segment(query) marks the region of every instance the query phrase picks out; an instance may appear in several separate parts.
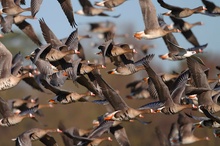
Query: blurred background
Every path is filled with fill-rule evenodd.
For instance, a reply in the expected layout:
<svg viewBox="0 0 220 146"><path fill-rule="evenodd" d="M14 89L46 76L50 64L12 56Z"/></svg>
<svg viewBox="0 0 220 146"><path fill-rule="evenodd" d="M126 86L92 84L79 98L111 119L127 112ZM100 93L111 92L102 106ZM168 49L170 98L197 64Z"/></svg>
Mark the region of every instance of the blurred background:
<svg viewBox="0 0 220 146"><path fill-rule="evenodd" d="M132 44L138 52L136 59L144 56L139 47L144 44L156 46L147 52L156 54L151 63L154 70L158 73L166 73L179 72L186 68L186 61L170 61L162 60L157 56L168 52L163 40L160 38L153 40L136 40L133 36L134 32L140 31L144 29L144 24L139 4L139 1L131 0L127 0L125 3L115 8L113 12L106 12L110 15L122 15L118 18L96 16L81 16L74 14L77 25L79 35L91 35L92 38L82 40L81 43L85 51L87 60L93 61L99 58L95 53L99 52L98 48L91 45L97 42L100 46L105 40L99 40L97 34L89 32L90 27L87 23L96 22L109 21L116 24L116 34L128 34L128 38L116 38L114 42ZM98 116L106 112L105 107L91 103L74 103L66 105L57 104L53 109L42 109L45 116L41 117L37 117L41 122L47 124L49 129L57 127L59 121L62 121L67 128L73 126L86 129L92 127L92 121ZM212 17L200 14L195 14L183 20L192 23L202 21L204 25L194 27L192 30L201 45L207 43L209 44L202 54L199 55L203 60L208 68L210 68L209 78L216 78L216 74L220 72L214 68L220 64L219 51L220 17ZM159 126L164 133L168 134L172 122L177 121L177 115L173 115L169 116L161 114L145 115L144 121L152 121L151 125L144 125L138 122L130 123L122 123L126 129L131 145L136 146L150 145L155 146L159 145L155 131L155 127ZM45 43L43 38L38 19L44 18L45 22L59 39L66 37L75 29L70 26L58 2L54 1L44 0L39 11L36 16L38 18L34 20L27 20L33 27L41 41ZM115 67L109 63L106 69L101 70L103 78L115 89L118 90L120 94L129 105L135 108L152 101L150 99L138 100L133 100L125 98L131 91L125 86L131 82L147 76L146 71L141 71L130 76L107 75L107 71ZM38 47L33 42L14 25L12 30L16 33L5 34L4 38L1 38L1 42L11 51L13 55L20 51L24 56L28 55ZM33 89L28 85L22 81L18 86L8 90L0 92L0 96L6 100L14 98L22 98L28 95L35 97L39 97L40 103L47 103L49 99L53 98L55 95L48 90L49 94L43 93ZM29 119L26 119L17 125L10 127L0 127L0 146L16 145L11 139L16 137L23 132L33 127L39 127L44 128L43 126ZM194 134L200 137L209 136L211 140L198 142L190 145L211 146L216 145L220 142L219 138L215 138L212 133L212 129L197 129ZM193 8L204 4L199 0L194 1L188 0L166 0L167 3L178 6ZM72 81L66 81L65 85L61 88L82 93L87 90L80 85L76 86ZM174 34L180 46L187 48L193 47L180 33ZM169 11L161 7L156 0L152 0L155 6L158 14ZM73 10L76 11L82 8L77 0L72 1ZM59 134L53 133L52 135L57 141L60 146L64 145ZM113 139L113 142L105 142L100 145L118 145ZM164 20L168 24L172 23L169 17L164 16ZM219 0L213 0L214 3L220 6ZM42 145L38 140L32 145ZM24 7L29 6L29 1L27 0ZM25 64L32 64L28 60ZM95 0L91 0L91 3L94 4ZM202 115L196 112L195 115ZM191 112L186 110L183 112Z"/></svg>

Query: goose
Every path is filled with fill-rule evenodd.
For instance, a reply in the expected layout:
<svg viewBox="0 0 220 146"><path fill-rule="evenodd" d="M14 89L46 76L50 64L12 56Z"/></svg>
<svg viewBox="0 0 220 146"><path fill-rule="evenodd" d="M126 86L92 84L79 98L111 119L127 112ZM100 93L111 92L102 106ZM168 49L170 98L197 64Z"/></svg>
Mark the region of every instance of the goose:
<svg viewBox="0 0 220 146"><path fill-rule="evenodd" d="M91 92L88 92L81 94L78 93L73 91L72 92L59 89L55 87L54 87L51 85L45 80L41 79L41 82L44 87L50 90L57 95L56 96L54 99L50 99L49 102L50 103L54 103L58 102L64 104L66 104L78 101L81 102L85 102L88 100L83 97L89 96L93 96L95 95Z"/></svg>
<svg viewBox="0 0 220 146"><path fill-rule="evenodd" d="M31 119L36 120L32 114L26 114L20 115L22 114L13 113L10 107L9 106L8 102L4 100L4 99L0 97L0 113L2 114L2 118L0 120L0 126L2 126L6 127L13 126L21 122L23 119L28 118L33 118Z"/></svg>
<svg viewBox="0 0 220 146"><path fill-rule="evenodd" d="M202 26L203 24L203 22L199 21L194 23L190 23L186 21L183 20L183 19L170 16L171 20L175 23L174 24L169 26L169 28L177 27L177 28L183 32L184 31L190 30L192 28L196 26Z"/></svg>
<svg viewBox="0 0 220 146"><path fill-rule="evenodd" d="M111 8L117 7L127 1L128 0L102 0L104 1L96 2L95 3L96 6L100 6L104 7Z"/></svg>
<svg viewBox="0 0 220 146"><path fill-rule="evenodd" d="M200 121L193 124L196 128L206 128L204 127L211 128L218 128L220 127L220 123L219 123L215 120L213 120L217 117L212 118L214 119L208 118L211 117L209 115L213 116L212 117L214 116L205 109L203 108L199 108L203 111L206 111L203 113L206 113L209 117L205 116L200 117L193 115L190 113L191 114L185 113L188 117L189 117L197 121Z"/></svg>
<svg viewBox="0 0 220 146"><path fill-rule="evenodd" d="M176 17L177 18L183 18L188 17L196 13L203 13L206 11L204 10L208 10L203 6L200 6L192 9L188 8L183 8L175 6L170 5L164 2L164 0L157 0L158 2L161 6L162 7L170 10L169 12L163 13L163 15Z"/></svg>
<svg viewBox="0 0 220 146"><path fill-rule="evenodd" d="M113 122L111 121L103 121L99 126L94 128L86 137L81 137L76 135L72 135L64 131L63 133L67 136L71 138L80 140L80 142L76 145L84 145L88 146L91 145L98 146L101 142L105 140L112 141L111 137L100 137L106 132L107 132L112 125Z"/></svg>
<svg viewBox="0 0 220 146"><path fill-rule="evenodd" d="M93 71L93 73L94 77L102 92L102 93L107 101L109 102L112 107L115 110L105 115L104 120L111 121L111 120L120 121L124 121L137 120L137 118L135 118L139 116L142 117L142 114L152 113L154 111L151 109L145 109L141 110L130 107L129 107L119 94L106 82L97 71ZM150 123L149 121L148 125Z"/></svg>
<svg viewBox="0 0 220 146"><path fill-rule="evenodd" d="M184 37L193 45L196 46L194 47L200 46L200 45L196 37L192 31L191 28L192 28L197 25L203 25L203 23L202 22L198 22L192 23L193 24L187 22L180 18L176 18L171 16L170 19L171 17L171 19L174 23L174 27L178 28L181 32Z"/></svg>
<svg viewBox="0 0 220 146"><path fill-rule="evenodd" d="M198 61L191 57L188 57L187 60L187 64L190 72L192 76L191 78L192 78L195 85L195 87L201 88L199 87L206 88L207 88L207 91L205 91L199 94L198 97L198 103L200 107L200 105L205 106L205 107L210 113L214 113L219 111L220 110L220 106L212 100L212 94L213 92L208 82L207 77L203 70L201 65Z"/></svg>
<svg viewBox="0 0 220 146"><path fill-rule="evenodd" d="M206 15L215 17L216 16L220 16L220 7L215 4L212 2L208 0L202 0L203 4L205 5L207 9L204 14Z"/></svg>
<svg viewBox="0 0 220 146"><path fill-rule="evenodd" d="M32 141L40 140L43 144L48 145L55 145L57 144L55 140L52 136L48 135L48 133L62 133L62 131L61 130L57 128L58 129L51 129L53 128L47 129L35 128L31 128L33 129L30 129L24 132L17 136L19 137L13 139L11 140L15 141L16 145L29 146L33 145L32 144Z"/></svg>
<svg viewBox="0 0 220 146"><path fill-rule="evenodd" d="M21 74L19 73L16 75L11 74L11 70L12 64L11 65L12 59L12 55L10 51L0 42L0 53L1 61L0 66L1 70L0 75L0 90L6 90L11 88L15 86L23 79L29 77L33 77L33 75L32 74L28 72L24 74Z"/></svg>
<svg viewBox="0 0 220 146"><path fill-rule="evenodd" d="M168 30L166 30L160 27L160 26L157 19L156 9L153 3L152 4L152 0L139 0L139 2L141 9L143 17L144 23L145 23L145 27L144 31L135 32L134 35L135 38L139 40L142 39L154 39L159 38L169 33L174 32L178 33L181 31L177 29L176 28Z"/></svg>
<svg viewBox="0 0 220 146"><path fill-rule="evenodd" d="M34 29L31 24L26 21L26 19L36 19L36 18L32 16L16 15L15 17L14 15L13 21L16 26L31 39L37 46L41 46L42 44L40 40L36 34L34 30Z"/></svg>
<svg viewBox="0 0 220 146"><path fill-rule="evenodd" d="M20 7L20 3L19 1L15 2L13 1L15 0L2 0L1 3L2 4L2 8L1 13L4 13L8 15L14 16L19 14L23 12L30 11L31 11L31 7L26 8L22 8Z"/></svg>
<svg viewBox="0 0 220 146"><path fill-rule="evenodd" d="M198 137L194 135L194 131L195 129L192 122L191 122L189 118L188 120L188 117L181 115L183 116L179 116L178 118L178 122L180 126L179 129L180 129L179 132L180 133L179 136L180 134L179 140L181 144L189 144L194 143L200 141L207 141L211 139L208 137Z"/></svg>
<svg viewBox="0 0 220 146"><path fill-rule="evenodd" d="M169 46L172 46L167 48L170 50L168 51L170 52L162 55L159 55L160 58L164 60L166 59L167 60L182 60L188 58L186 57L194 56L192 57L196 58L195 55L196 54L203 52L203 49L207 47L207 44L206 44L202 46L186 49L182 47L175 44L174 44L168 40L167 41L168 44L169 42Z"/></svg>
<svg viewBox="0 0 220 146"><path fill-rule="evenodd" d="M130 75L135 73L141 70L144 70L144 67L142 63L144 61L148 61L149 63L152 59L154 55L150 54L145 56L145 57L142 58L137 61L130 60L126 58L125 54L121 54L123 55L120 55L121 60L122 58L122 63L116 66L117 67L113 69L109 71L108 70L108 74L123 75Z"/></svg>
<svg viewBox="0 0 220 146"><path fill-rule="evenodd" d="M13 23L14 24L33 41L36 45L40 46L42 44L36 34L31 24L26 21L26 19L35 19L35 18L29 15L22 15L18 14L20 15L12 16L8 15L4 17L2 16L0 16L1 18L1 23L2 29L0 30L4 33L8 33L13 32L12 27Z"/></svg>
<svg viewBox="0 0 220 146"><path fill-rule="evenodd" d="M61 136L63 141L66 146L74 145L78 145L76 144L80 141L79 140L73 139L68 136L65 135L67 135L84 137L88 135L92 130L91 128L87 129L83 129L79 128L72 126L74 127L66 128L61 120L60 122L59 120L58 127L61 131L63 131L63 133L61 133ZM67 134L64 134L65 133Z"/></svg>
<svg viewBox="0 0 220 146"><path fill-rule="evenodd" d="M153 92L152 95L155 92L157 92L160 102L162 102L166 104L157 110L159 111L157 112L161 112L165 114L175 114L183 110L184 109L190 108L190 109L194 108L194 105L192 104L184 105L180 105L180 98L185 88L185 84L186 84L189 72L188 70L187 70L180 75L176 80L173 85L173 88L171 94L165 83L163 82L161 77L155 73L155 72L150 66L148 62L144 61L143 64L147 73L148 73L149 78L153 83L155 87L155 91L151 91L149 92Z"/></svg>
<svg viewBox="0 0 220 146"><path fill-rule="evenodd" d="M106 62L105 60L105 56L109 57L112 62L113 62L115 57L125 54L132 54L132 55L137 53L138 52L134 49L130 48L129 44L124 43L116 44L114 43L112 39L109 40L105 42L97 48L100 50L102 50L96 54L102 54L103 58L103 62L105 63Z"/></svg>
<svg viewBox="0 0 220 146"><path fill-rule="evenodd" d="M119 15L115 16L111 16L103 12L106 11L112 11L112 9L105 9L97 8L93 7L93 6L89 0L79 0L80 4L81 5L83 9L81 10L75 11L75 13L79 15L92 16L99 16L110 17L117 18L121 16Z"/></svg>

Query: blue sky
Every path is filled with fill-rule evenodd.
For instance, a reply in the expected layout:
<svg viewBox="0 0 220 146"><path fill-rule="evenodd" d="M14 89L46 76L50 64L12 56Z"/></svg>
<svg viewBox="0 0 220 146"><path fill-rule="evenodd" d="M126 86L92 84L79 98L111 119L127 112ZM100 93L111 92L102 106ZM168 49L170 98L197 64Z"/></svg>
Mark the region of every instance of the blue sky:
<svg viewBox="0 0 220 146"><path fill-rule="evenodd" d="M94 17L80 16L75 14L75 18L78 25L79 34L86 34L89 27L86 23L91 22L96 22L108 20L115 22L117 27L116 31L120 33L125 33L123 27L124 24L129 24L134 26L134 32L139 31L144 29L144 25L142 16L138 0L127 0L126 2L119 6L115 8L114 12L108 12L109 15L113 15L122 14L118 19L115 18L95 16ZM216 55L219 55L218 48L220 40L219 38L220 30L219 26L220 22L220 17L211 17L199 14L196 14L184 19L186 21L192 23L198 21L202 21L205 25L194 27L192 30L196 36L200 44L208 43L208 48L207 46L205 55L216 52ZM39 11L36 16L38 19L43 17L47 24L56 35L59 39L67 36L74 30L69 24L59 4L56 0L51 2L50 0L44 0ZM204 4L199 0L194 0L192 3L192 0L164 0L169 4L177 6L193 8ZM150 43L156 45L156 48L151 52L156 54L156 56L167 52L166 46L165 46L163 41L160 37L159 39L147 41ZM184 37L180 34L173 34L176 36L177 40L181 46L187 48L192 47L192 45L186 41ZM161 7L156 0L152 0L155 6L158 14L169 11ZM40 29L38 20L28 20L29 23L31 23L36 31L41 34L41 30ZM74 12L82 8L77 0L72 0ZM169 70L170 67L174 65L178 65L178 63L169 61L164 61L163 63L168 66L165 70ZM170 17L164 17L166 23L171 23ZM214 3L220 6L220 2L216 0L213 0ZM95 0L91 0L91 3L94 4ZM138 42L142 43L147 40L143 40ZM27 5L29 1L27 0ZM158 58L154 60L158 60ZM135 40L133 41L139 41Z"/></svg>

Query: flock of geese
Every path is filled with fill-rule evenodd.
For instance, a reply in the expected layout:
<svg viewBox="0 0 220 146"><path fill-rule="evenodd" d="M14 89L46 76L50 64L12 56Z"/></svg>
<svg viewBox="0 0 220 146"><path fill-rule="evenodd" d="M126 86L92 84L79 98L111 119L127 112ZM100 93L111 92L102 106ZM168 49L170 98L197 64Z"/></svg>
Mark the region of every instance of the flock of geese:
<svg viewBox="0 0 220 146"><path fill-rule="evenodd" d="M161 37L168 48L168 53L159 55L162 64L164 59L172 61L183 60L187 67L179 73L167 74L157 73L151 62L155 58L155 54L148 54L147 50L155 46L144 46L138 50L130 44L114 42L116 37L127 37L126 34L120 35L115 32L115 25L109 21L98 23L91 23L91 32L102 34L103 38L101 43L95 46L100 52L97 53L97 58L101 56L101 59L97 62L91 62L87 60L81 43L81 39L93 39L88 35L78 35L78 24L73 15L112 17L116 19L120 19L120 15L111 15L107 12L113 11L115 7L122 5L127 0L108 0L92 3L88 0L79 0L82 10L74 11L71 0L57 0L61 7L69 23L73 30L66 38L57 38L44 19L40 17L39 22L43 37L46 43L42 43L36 34L33 27L25 20L30 19L34 19L43 4L43 0L31 0L27 2L24 0L1 0L1 37L13 32L12 26L15 25L35 43L38 47L33 49L32 53L24 57L20 52L13 56L3 42L0 42L0 92L4 90L9 90L16 87L22 80L36 90L46 95L49 90L56 96L43 104L39 102L40 98L33 98L29 95L23 98L18 98L7 100L11 97L0 97L0 112L2 116L0 120L0 126L5 127L5 132L10 127L16 129L24 119L30 118L46 128L32 127L12 138L16 146L31 146L34 141L38 140L42 142L42 145L50 146L59 145L71 146L75 145L90 146L96 146L105 141L117 141L118 145L123 146L135 145L129 141L130 134L127 134L126 129L123 125L125 122L130 123L136 121L145 126L151 124L151 121L144 121L142 118L146 115L153 116L156 114L163 114L170 118L174 115L178 115L178 120L171 125L169 134L165 134L159 127L155 127L155 131L161 146L173 146L194 143L200 141L208 141L213 140L208 137L199 137L193 132L199 127L212 129L214 136L220 137L220 117L214 115L220 111L219 88L219 78L213 79L208 78L209 69L201 58L197 54L202 53L208 44L199 44L198 40L191 30L192 27L203 24L201 22L191 23L184 21L185 18L195 14L207 15L211 17L215 17L220 16L220 8L212 2L207 0L202 0L204 6L199 6L195 8L183 8L179 6L174 6L163 0L139 0L140 8L145 26L144 30L134 32L133 37L139 41L140 39L153 40ZM73 104L80 101L85 106L87 102L103 106L107 109L92 122L93 126L89 129L82 129L75 127L67 127L61 122L55 128L49 128L37 118L43 115L41 108L52 108L58 104ZM121 95L119 90L115 89L107 82L105 78L112 75L125 76L131 76L142 70L146 72L147 76L143 77L143 79L130 82L127 86L131 91L127 98L135 100L139 100L148 99L148 102L137 108L129 106ZM62 88L67 80L86 88L86 92L82 93L66 90ZM193 47L186 49L180 46L172 33L181 33ZM159 15L156 10L155 3L159 3L161 7L170 10ZM60 133L64 144L56 142L56 139L51 136L50 133ZM109 64L114 65L113 69L107 71L107 75L103 75L103 71ZM174 23L170 25L164 21L163 17L169 16ZM197 112L204 116L198 117L191 113ZM134 57L140 55L139 51L143 51L144 57ZM24 61L30 61L32 65L24 65ZM30 13L28 16L22 14L23 12ZM53 115L58 109L54 108ZM30 7L26 6L30 1ZM6 138L1 137L1 141ZM216 65L217 70L220 67ZM94 97L98 98L96 101Z"/></svg>

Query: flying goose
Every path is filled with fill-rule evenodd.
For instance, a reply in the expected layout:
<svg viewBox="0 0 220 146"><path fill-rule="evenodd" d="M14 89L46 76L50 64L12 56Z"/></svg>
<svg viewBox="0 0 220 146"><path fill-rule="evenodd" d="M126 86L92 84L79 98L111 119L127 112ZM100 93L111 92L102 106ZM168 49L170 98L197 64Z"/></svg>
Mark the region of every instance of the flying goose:
<svg viewBox="0 0 220 146"><path fill-rule="evenodd" d="M104 120L109 120L124 121L131 121L129 120L137 119L138 116L142 117L141 113L142 114L144 114L153 112L153 110L151 109L142 109L144 110L135 109L131 107L129 107L119 94L102 78L100 74L94 71L93 74L97 83L101 89L102 94L103 94L105 99L108 101L115 111L111 112L106 115L105 116Z"/></svg>
<svg viewBox="0 0 220 146"><path fill-rule="evenodd" d="M16 146L30 146L32 145L32 141L39 140L44 144L47 145L57 145L56 141L55 140L52 136L48 135L48 133L52 133L57 132L57 133L61 133L63 132L59 129L53 129L51 128L49 129L34 128L30 129L24 132L17 136L19 137L12 139L14 142L15 140Z"/></svg>
<svg viewBox="0 0 220 146"><path fill-rule="evenodd" d="M165 114L175 114L186 108L191 108L191 109L195 106L190 104L186 105L181 105L180 102L180 98L185 88L185 84L186 84L189 72L188 70L187 70L180 75L176 80L176 83L175 81L173 87L171 94L166 84L163 82L161 77L157 74L155 72L150 66L148 62L144 61L143 64L147 73L148 73L149 79L152 80L153 83L156 91L152 91L155 92L157 92L160 102L162 102L166 104L159 109L158 109L159 111Z"/></svg>
<svg viewBox="0 0 220 146"><path fill-rule="evenodd" d="M89 0L79 0L80 4L81 5L83 9L81 10L76 11L75 13L79 15L92 16L97 16L112 17L117 18L121 15L114 16L111 16L103 12L106 11L112 11L112 9L104 8L97 8L93 6Z"/></svg>
<svg viewBox="0 0 220 146"><path fill-rule="evenodd" d="M14 2L14 0L1 0L1 2L2 8L1 13L4 13L8 15L14 16L26 11L31 11L31 7L26 8L22 8L20 5L20 2L18 1Z"/></svg>
<svg viewBox="0 0 220 146"><path fill-rule="evenodd" d="M207 9L204 14L210 16L215 16L213 17L217 16L220 16L220 7L215 4L212 2L208 0L202 0L203 4L205 5Z"/></svg>
<svg viewBox="0 0 220 146"><path fill-rule="evenodd" d="M104 1L96 2L95 1L95 5L104 7L111 8L117 7L127 1L128 0L102 0Z"/></svg>
<svg viewBox="0 0 220 146"><path fill-rule="evenodd" d="M156 9L153 3L152 4L152 0L139 0L139 2L141 9L143 17L143 20L145 24L145 28L144 31L141 31L134 33L134 37L137 39L155 39L163 36L169 33L174 32L181 32L178 29L174 28L175 29L166 30L160 27L159 23L158 22L156 11Z"/></svg>
<svg viewBox="0 0 220 146"><path fill-rule="evenodd" d="M209 89L208 90L203 92L198 95L198 104L205 107L210 113L214 113L220 111L220 106L212 100L212 92L213 92L208 82L207 77L203 70L201 65L198 61L191 57L188 57L187 59L187 63L189 70L191 74L191 78L193 79L193 82L195 86L196 87L200 88L200 87Z"/></svg>
<svg viewBox="0 0 220 146"><path fill-rule="evenodd" d="M12 55L10 51L0 42L0 71L0 90L6 90L15 86L24 78L30 77L34 77L33 76L32 74L28 72L24 74L16 73L18 74L14 75L11 73L12 65Z"/></svg>
<svg viewBox="0 0 220 146"><path fill-rule="evenodd" d="M0 120L0 126L7 126L5 127L13 126L19 123L25 118L33 118L31 119L36 120L32 114L25 114L21 115L17 113L13 113L12 109L9 106L8 102L4 100L4 99L0 97L0 112L2 116L2 118Z"/></svg>
<svg viewBox="0 0 220 146"><path fill-rule="evenodd" d="M192 9L188 8L183 8L175 6L170 5L164 2L164 0L157 0L158 2L162 7L170 10L169 12L163 13L163 15L172 16L178 18L183 18L188 17L194 14L199 13L204 13L206 9L204 6L200 6Z"/></svg>
<svg viewBox="0 0 220 146"><path fill-rule="evenodd" d="M115 66L117 67L113 69L109 71L108 70L108 74L125 75L130 75L135 73L141 70L144 70L144 66L143 66L142 62L146 61L149 62L151 61L154 55L150 54L145 56L145 57L142 58L137 61L130 60L126 58L125 54L123 54L119 56L122 60L122 62L118 65Z"/></svg>

